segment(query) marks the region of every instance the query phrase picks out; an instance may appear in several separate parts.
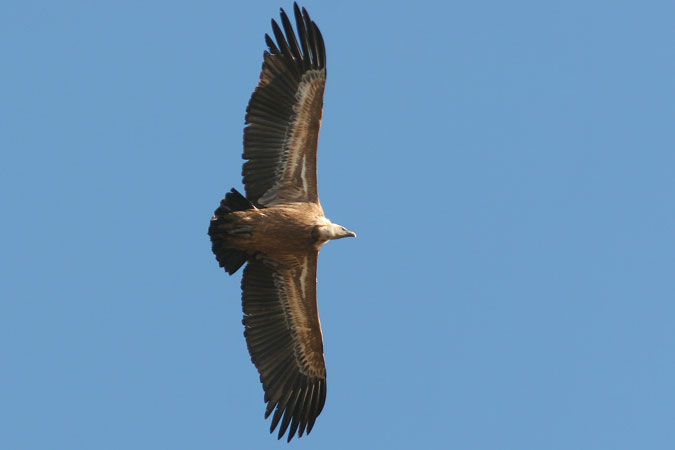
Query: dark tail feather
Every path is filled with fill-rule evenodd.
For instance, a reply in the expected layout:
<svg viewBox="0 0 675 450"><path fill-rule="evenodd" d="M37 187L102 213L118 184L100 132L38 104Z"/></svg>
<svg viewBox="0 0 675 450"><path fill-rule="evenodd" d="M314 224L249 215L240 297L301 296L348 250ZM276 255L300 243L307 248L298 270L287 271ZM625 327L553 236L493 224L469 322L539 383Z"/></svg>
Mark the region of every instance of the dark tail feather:
<svg viewBox="0 0 675 450"><path fill-rule="evenodd" d="M225 197L221 202L219 207L215 212L211 220L208 232L212 243L212 249L220 266L224 268L230 275L234 274L248 259L248 254L240 250L229 248L227 244L228 236L225 227L220 226L232 221L228 216L232 212L254 209L254 205L235 189L233 188Z"/></svg>

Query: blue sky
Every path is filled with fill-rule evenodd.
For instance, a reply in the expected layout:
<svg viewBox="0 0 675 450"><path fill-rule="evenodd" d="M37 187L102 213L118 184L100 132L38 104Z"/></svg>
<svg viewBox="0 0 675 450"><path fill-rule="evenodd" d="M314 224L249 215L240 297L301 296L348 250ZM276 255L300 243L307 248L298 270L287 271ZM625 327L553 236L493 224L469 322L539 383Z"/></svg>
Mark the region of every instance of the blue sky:
<svg viewBox="0 0 675 450"><path fill-rule="evenodd" d="M304 4L322 30L328 51L328 81L319 154L320 195L328 217L358 233L358 238L329 243L320 255L318 289L328 371L328 401L311 435L291 443L296 448L619 449L672 449L675 443L675 64L672 2L483 2L309 1ZM0 447L10 449L170 449L277 448L288 445L267 434L262 389L246 350L241 326L240 273L230 278L216 265L206 233L210 216L227 190L240 187L243 114L259 73L269 21L292 2L37 2L4 0L0 6L0 199L2 206L0 266Z"/></svg>

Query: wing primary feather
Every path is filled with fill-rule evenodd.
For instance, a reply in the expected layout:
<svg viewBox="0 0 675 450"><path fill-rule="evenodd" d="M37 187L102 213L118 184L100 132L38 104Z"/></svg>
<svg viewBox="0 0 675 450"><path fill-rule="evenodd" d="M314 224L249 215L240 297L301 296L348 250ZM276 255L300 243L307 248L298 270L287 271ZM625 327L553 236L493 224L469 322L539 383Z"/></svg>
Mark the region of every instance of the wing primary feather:
<svg viewBox="0 0 675 450"><path fill-rule="evenodd" d="M283 371L281 375L276 382L270 384L267 388L270 398L276 401L278 399L280 403L283 396L284 392L289 390L289 385L292 386L291 380L293 380L293 376L295 376L295 371L288 363L287 369Z"/></svg>
<svg viewBox="0 0 675 450"><path fill-rule="evenodd" d="M271 381L267 383L263 382L263 386L266 392L265 397L270 399L275 406L281 402L284 396L289 390L289 385L292 385L293 377L296 376L295 369L291 361L290 360L280 364L280 367L270 374ZM268 404L268 409L270 413L269 408L269 401ZM266 416L266 419L269 415L269 412Z"/></svg>
<svg viewBox="0 0 675 450"><path fill-rule="evenodd" d="M297 401L294 409L293 410L292 418L289 429L288 434L288 443L290 440L295 434L299 426L303 423L304 419L304 407L308 392L308 388L306 378L305 383L301 386Z"/></svg>
<svg viewBox="0 0 675 450"><path fill-rule="evenodd" d="M300 376L296 381L293 389L293 393L285 407L285 411L280 426L278 438L280 439L285 433L288 427L293 416L298 399L300 395L300 390L299 386L300 382Z"/></svg>
<svg viewBox="0 0 675 450"><path fill-rule="evenodd" d="M319 41L318 35L320 35L317 25L313 21L309 23L312 37L312 42L315 60L314 65L315 68L321 67L319 45L318 41Z"/></svg>
<svg viewBox="0 0 675 450"><path fill-rule="evenodd" d="M315 69L316 65L316 51L314 43L314 39L315 39L312 27L312 21L307 11L303 6L302 11L303 17L304 27L307 33L307 41L309 52L308 56L310 60L310 66Z"/></svg>
<svg viewBox="0 0 675 450"><path fill-rule="evenodd" d="M311 414L311 407L312 401L316 387L316 384L313 380L309 385L307 389L307 393L305 397L303 406L302 411L302 418L298 432L298 437L302 437L306 427L309 418Z"/></svg>
<svg viewBox="0 0 675 450"><path fill-rule="evenodd" d="M325 402L326 390L325 380L318 379L317 382L317 394L314 399L312 409L312 413L310 416L307 427L307 433L310 433L314 425L316 419L321 412L323 408Z"/></svg>
<svg viewBox="0 0 675 450"><path fill-rule="evenodd" d="M272 23L273 32L282 55L286 55L291 56L291 53L287 43L284 35L279 26L275 20L273 20ZM286 65L287 67L290 65Z"/></svg>
<svg viewBox="0 0 675 450"><path fill-rule="evenodd" d="M265 37L265 41L269 49L271 54L280 54L279 50L271 37L266 32ZM274 23L274 20L272 20L272 23ZM263 55L266 56L268 55ZM266 57L265 60L267 59Z"/></svg>
<svg viewBox="0 0 675 450"><path fill-rule="evenodd" d="M296 63L302 61L302 55L293 29L288 17L283 9L281 11L281 20L286 36L286 38L290 48L292 57L296 60Z"/></svg>
<svg viewBox="0 0 675 450"><path fill-rule="evenodd" d="M280 421L285 410L286 405L289 399L293 393L293 389L288 389L284 396L280 399L276 407L276 409L272 418L270 429L270 433L272 433Z"/></svg>
<svg viewBox="0 0 675 450"><path fill-rule="evenodd" d="M321 34L318 30L318 28L315 23L314 25L317 29L317 36L319 55L319 67L325 69L326 67L326 57L325 44L323 38Z"/></svg>
<svg viewBox="0 0 675 450"><path fill-rule="evenodd" d="M306 69L311 67L310 57L310 53L307 44L307 32L305 24L300 10L297 4L298 3L294 3L294 14L299 37L303 52L303 67Z"/></svg>
<svg viewBox="0 0 675 450"><path fill-rule="evenodd" d="M267 419L274 409L278 404L278 401L268 401L268 406L267 404L265 415L265 419Z"/></svg>
<svg viewBox="0 0 675 450"><path fill-rule="evenodd" d="M297 78L299 76L295 67L293 64L286 64L283 60L283 54L280 53L277 57L270 57L266 62L270 70L270 72L274 72L275 78L274 82L267 85L267 89L273 94L275 100L281 100L285 96L282 94L290 95L294 100L295 92L297 89L296 82L293 77ZM283 46L281 51L284 51Z"/></svg>
<svg viewBox="0 0 675 450"><path fill-rule="evenodd" d="M284 346L283 348L265 354L265 364L260 364L260 361L256 361L261 373L265 374L264 384L267 391L271 394L279 387L283 387L284 377L288 375L286 372L288 368L294 368L293 360L289 357L281 357L273 354L275 353L280 353L287 355L293 351L288 346ZM272 356L273 355L275 356L270 360L266 360Z"/></svg>

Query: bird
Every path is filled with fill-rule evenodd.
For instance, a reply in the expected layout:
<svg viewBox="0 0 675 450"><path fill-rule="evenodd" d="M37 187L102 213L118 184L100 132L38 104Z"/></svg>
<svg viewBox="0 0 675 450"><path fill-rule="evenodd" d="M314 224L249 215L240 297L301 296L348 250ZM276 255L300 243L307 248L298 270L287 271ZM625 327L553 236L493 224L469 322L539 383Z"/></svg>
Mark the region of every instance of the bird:
<svg viewBox="0 0 675 450"><path fill-rule="evenodd" d="M266 405L265 419L271 415L270 434L279 426L278 440L286 434L288 443L298 431L298 438L310 433L325 404L326 396L326 373L322 333L317 304L317 260L322 246L331 240L357 236L354 232L327 219L319 200L317 181L317 148L323 108L323 97L326 79L326 50L321 32L306 10L293 3L296 33L283 7L280 11L280 25L272 18L273 39L265 33L266 46L260 78L246 109L242 157L245 161L242 170L245 195L233 188L225 196L211 218L208 232L217 262L231 276L246 263L241 280L244 335L251 358L260 375Z"/></svg>

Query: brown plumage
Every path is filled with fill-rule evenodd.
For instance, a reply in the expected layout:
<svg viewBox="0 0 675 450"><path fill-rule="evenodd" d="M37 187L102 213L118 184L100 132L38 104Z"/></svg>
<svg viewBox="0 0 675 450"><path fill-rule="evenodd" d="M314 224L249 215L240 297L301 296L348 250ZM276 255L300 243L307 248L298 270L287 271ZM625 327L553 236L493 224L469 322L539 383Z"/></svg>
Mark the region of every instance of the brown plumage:
<svg viewBox="0 0 675 450"><path fill-rule="evenodd" d="M231 275L247 262L242 281L242 299L246 342L253 362L258 370L265 393L266 419L273 413L270 433L280 424L279 439L288 431L288 442L298 432L299 436L310 432L324 405L326 394L326 375L321 328L316 297L316 271L320 247L329 240L355 236L353 232L330 222L324 215L318 196L316 160L326 74L325 49L321 33L306 11L294 4L297 36L285 12L281 9L281 28L273 19L272 27L276 42L265 34L269 51L265 51L260 80L249 102L244 133L243 174L246 196L232 189L222 201L211 220L209 231L213 251L221 267Z"/></svg>

